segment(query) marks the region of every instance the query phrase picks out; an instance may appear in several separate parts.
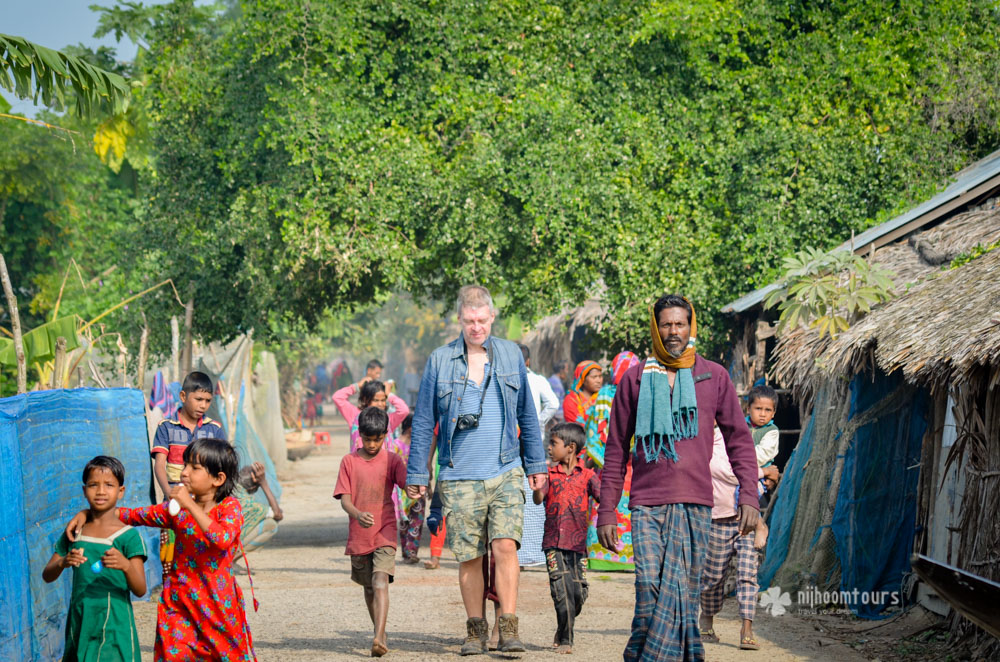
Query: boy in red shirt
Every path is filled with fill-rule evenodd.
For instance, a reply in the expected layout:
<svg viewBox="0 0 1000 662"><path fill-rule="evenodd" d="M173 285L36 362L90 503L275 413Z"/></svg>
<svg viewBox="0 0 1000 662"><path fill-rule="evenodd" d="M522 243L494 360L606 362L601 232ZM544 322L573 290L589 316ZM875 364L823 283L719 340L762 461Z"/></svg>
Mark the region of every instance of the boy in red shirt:
<svg viewBox="0 0 1000 662"><path fill-rule="evenodd" d="M587 561L586 538L589 523L588 496L600 500L600 483L595 473L577 460L578 453L584 448L585 436L583 427L576 423L567 422L555 425L550 432L548 451L551 461L548 471L548 479L542 489L533 491L534 504L545 503L546 515L542 545L546 557L551 593L556 611L557 623L554 645L559 653L572 653L574 619L580 614L588 593L585 565Z"/></svg>
<svg viewBox="0 0 1000 662"><path fill-rule="evenodd" d="M342 507L351 518L346 549L346 554L351 556L352 580L363 586L366 603L375 630L371 651L372 657L381 657L388 652L385 633L389 602L387 585L393 581L395 561L397 523L392 498L393 486L406 487L406 465L400 456L383 450L383 444L388 430L389 418L385 410L375 407L368 407L359 413L358 425L362 443L358 450L344 457L340 466L334 497L341 500Z"/></svg>

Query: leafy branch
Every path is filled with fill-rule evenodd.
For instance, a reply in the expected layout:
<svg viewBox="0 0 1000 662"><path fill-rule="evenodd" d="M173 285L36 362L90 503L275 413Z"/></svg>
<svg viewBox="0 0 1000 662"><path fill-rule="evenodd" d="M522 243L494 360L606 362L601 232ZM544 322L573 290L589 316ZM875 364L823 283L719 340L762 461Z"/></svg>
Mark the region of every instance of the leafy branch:
<svg viewBox="0 0 1000 662"><path fill-rule="evenodd" d="M130 93L129 83L122 76L103 70L78 57L38 45L20 37L0 34L0 86L22 99L30 98L37 103L39 95L45 105L59 109L67 107L67 87L71 88L74 94L75 110L78 116L94 116L102 107L115 115L121 114L127 109Z"/></svg>
<svg viewBox="0 0 1000 662"><path fill-rule="evenodd" d="M874 305L887 301L893 296L894 272L864 259L847 250L825 252L810 247L784 259L782 285L765 299L764 308L778 307L780 314L778 324L779 330L804 325L818 329L821 339L825 333L835 337L869 312Z"/></svg>

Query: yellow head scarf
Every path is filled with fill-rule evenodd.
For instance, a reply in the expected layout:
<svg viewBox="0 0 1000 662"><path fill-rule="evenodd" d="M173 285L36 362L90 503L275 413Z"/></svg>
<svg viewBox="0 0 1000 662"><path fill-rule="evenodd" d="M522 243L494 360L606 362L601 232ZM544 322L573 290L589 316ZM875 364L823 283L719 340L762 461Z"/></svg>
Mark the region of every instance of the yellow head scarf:
<svg viewBox="0 0 1000 662"><path fill-rule="evenodd" d="M650 324L652 339L653 353L658 362L667 368L675 370L679 369L690 368L694 365L695 360L696 322L694 307L687 298L683 297L691 308L690 337L688 345L684 350L680 357L673 357L665 348L659 333L658 325L653 306L649 307L650 317Z"/></svg>

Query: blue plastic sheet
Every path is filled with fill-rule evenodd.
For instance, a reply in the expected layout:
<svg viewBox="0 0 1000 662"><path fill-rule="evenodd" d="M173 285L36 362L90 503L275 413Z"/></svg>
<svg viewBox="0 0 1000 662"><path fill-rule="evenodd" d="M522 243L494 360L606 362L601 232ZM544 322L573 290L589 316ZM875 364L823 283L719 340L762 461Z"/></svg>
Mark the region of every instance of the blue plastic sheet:
<svg viewBox="0 0 1000 662"><path fill-rule="evenodd" d="M770 519L767 552L764 562L759 569L759 582L761 591L767 589L776 574L787 558L788 548L799 500L803 480L806 474L805 467L812 454L815 437L815 417L810 416L808 423L786 465L779 496L774 503Z"/></svg>
<svg viewBox="0 0 1000 662"><path fill-rule="evenodd" d="M0 627L0 660L58 660L62 657L65 619L72 585L68 573L52 584L43 583L40 574L51 555L54 544L70 517L87 506L82 494L82 470L89 459L100 454L116 456L126 467L126 492L122 506L147 506L151 475L143 393L130 389L76 389L37 392L0 400L0 495ZM149 555L145 569L150 590L161 583L161 569L158 560L158 531L141 528Z"/></svg>
<svg viewBox="0 0 1000 662"><path fill-rule="evenodd" d="M929 406L929 396L925 391L914 389L899 409L888 411L856 430L845 457L837 501L831 526L841 567L842 591L857 591L865 600L851 605L852 611L864 618L879 618L890 602L886 597L900 590L901 580L909 568L909 557L913 549L921 444L928 425L926 416ZM850 421L860 416L902 386L901 377L879 374L875 378L859 375L851 383Z"/></svg>

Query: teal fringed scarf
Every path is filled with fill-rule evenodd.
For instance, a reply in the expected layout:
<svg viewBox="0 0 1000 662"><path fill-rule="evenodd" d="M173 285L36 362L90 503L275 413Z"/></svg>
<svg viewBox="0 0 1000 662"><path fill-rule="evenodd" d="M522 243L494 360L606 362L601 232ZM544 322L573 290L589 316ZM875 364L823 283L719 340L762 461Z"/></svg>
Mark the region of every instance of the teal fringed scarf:
<svg viewBox="0 0 1000 662"><path fill-rule="evenodd" d="M636 418L635 437L637 444L641 444L647 461L659 461L661 454L677 463L679 458L675 449L675 441L696 437L698 433L698 408L692 371L689 367L677 370L674 388L672 394L665 367L654 358L648 358L642 372Z"/></svg>

